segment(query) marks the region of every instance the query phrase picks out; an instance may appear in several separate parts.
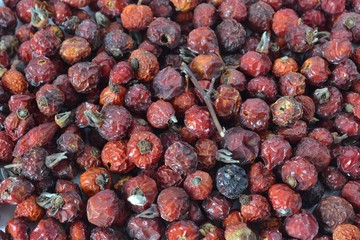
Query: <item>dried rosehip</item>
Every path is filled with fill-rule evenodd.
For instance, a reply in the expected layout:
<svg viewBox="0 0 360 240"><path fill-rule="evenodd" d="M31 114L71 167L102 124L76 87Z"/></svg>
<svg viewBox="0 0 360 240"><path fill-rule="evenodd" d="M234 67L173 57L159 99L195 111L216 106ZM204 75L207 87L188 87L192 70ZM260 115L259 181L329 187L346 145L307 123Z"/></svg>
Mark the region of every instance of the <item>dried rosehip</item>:
<svg viewBox="0 0 360 240"><path fill-rule="evenodd" d="M174 187L168 187L170 188L166 188L160 192L157 199L158 207L162 219L163 219L167 221L172 222L177 220L184 214L188 211L190 206L190 202L188 194L182 188Z"/></svg>
<svg viewBox="0 0 360 240"><path fill-rule="evenodd" d="M126 181L123 186L123 192L124 196L130 204L131 209L136 212L141 212L149 208L151 204L153 204L158 193L157 186L155 180L149 177L144 174L141 174Z"/></svg>
<svg viewBox="0 0 360 240"><path fill-rule="evenodd" d="M0 131L0 162L3 163L11 162L12 158L12 153L15 145L10 136L4 131Z"/></svg>
<svg viewBox="0 0 360 240"><path fill-rule="evenodd" d="M360 159L360 148L359 148L355 146L344 146L340 148L339 154L337 157L337 165L340 171L341 171L347 175L355 179L359 179L360 177L360 171L359 167Z"/></svg>
<svg viewBox="0 0 360 240"><path fill-rule="evenodd" d="M291 216L299 212L301 208L302 202L300 194L297 193L291 189L288 185L280 183L276 183L278 184L275 184L270 187L268 192L269 200L278 217Z"/></svg>
<svg viewBox="0 0 360 240"><path fill-rule="evenodd" d="M279 79L279 83L280 91L283 96L290 96L295 97L293 96L301 95L305 93L305 86L306 88L305 80L306 80L305 76L299 73L294 72L290 72L281 76Z"/></svg>
<svg viewBox="0 0 360 240"><path fill-rule="evenodd" d="M157 73L154 79L153 78L152 86L154 90L154 96L160 99L162 99L168 101L179 95L184 91L185 85L182 77L174 68L170 67L166 67Z"/></svg>
<svg viewBox="0 0 360 240"><path fill-rule="evenodd" d="M212 134L214 129L214 125L209 112L208 111L205 107L202 107L195 105L189 109L185 112L185 116L184 121L185 125L191 133L192 132L196 137L201 138L207 138Z"/></svg>
<svg viewBox="0 0 360 240"><path fill-rule="evenodd" d="M22 240L29 239L30 228L29 224L25 220L17 218L12 218L7 222L5 230L6 230L6 234L7 233L10 235L11 239L17 239Z"/></svg>
<svg viewBox="0 0 360 240"><path fill-rule="evenodd" d="M315 216L319 222L320 226L324 231L328 233L332 233L337 226L344 223L352 223L355 217L355 214L353 208L350 203L343 198L336 196L327 196L321 200L314 211Z"/></svg>
<svg viewBox="0 0 360 240"><path fill-rule="evenodd" d="M84 173L80 175L80 181L79 179L81 189L85 194L86 196L91 197L98 193L99 192L105 189L109 189L111 187L112 183L112 178L110 174L105 168L99 167L94 167L87 169Z"/></svg>
<svg viewBox="0 0 360 240"><path fill-rule="evenodd" d="M107 53L115 58L119 58L118 59L122 57L127 53L134 49L135 45L135 43L133 39L127 34L121 30L115 30L108 33L107 33L104 39L104 46Z"/></svg>
<svg viewBox="0 0 360 240"><path fill-rule="evenodd" d="M229 157L236 160L241 164L245 164L252 163L259 154L260 140L259 135L252 131L246 130L240 127L235 127L228 130L223 139L221 145L225 149L231 152L229 153L225 152L218 157L220 161L227 160Z"/></svg>
<svg viewBox="0 0 360 240"><path fill-rule="evenodd" d="M32 148L39 147L41 147L52 140L53 138L58 128L58 127L55 122L50 122L48 123L41 124L36 127L33 128L18 140L13 152L13 156L15 157L19 157Z"/></svg>
<svg viewBox="0 0 360 240"><path fill-rule="evenodd" d="M153 15L152 11L150 7L145 5L141 5L129 4L123 10L121 14L121 22L124 28L130 31L139 30L145 30L153 20Z"/></svg>
<svg viewBox="0 0 360 240"><path fill-rule="evenodd" d="M311 85L317 86L321 86L327 80L331 73L328 67L328 62L322 58L318 56L314 56L316 57L311 57L305 60L302 66L300 71L307 79L307 83Z"/></svg>
<svg viewBox="0 0 360 240"><path fill-rule="evenodd" d="M32 183L24 178L20 177L10 177L3 180L0 184L0 203L5 203L9 204L14 205L21 203L27 196L32 195L35 189Z"/></svg>
<svg viewBox="0 0 360 240"><path fill-rule="evenodd" d="M276 136L271 136L261 143L261 151L260 155L263 160L265 164L265 167L270 170L274 168L274 167L278 165L282 165L284 162L290 158L292 154L292 150L291 146L288 141L286 141L283 137L275 135Z"/></svg>
<svg viewBox="0 0 360 240"><path fill-rule="evenodd" d="M264 220L270 217L271 215L270 209L270 205L266 199L266 198L260 195L256 194L253 194L249 195L240 195L241 213L241 214L247 221L254 222L259 222Z"/></svg>
<svg viewBox="0 0 360 240"><path fill-rule="evenodd" d="M275 81L271 78L263 76L257 76L259 77L252 78L248 83L246 88L250 95L250 96L263 99L266 101L270 102L274 102L276 99L278 95L278 91L277 89L278 87ZM259 100L254 100L257 101Z"/></svg>
<svg viewBox="0 0 360 240"><path fill-rule="evenodd" d="M195 28L204 27L211 27L215 24L216 18L216 8L211 4L205 3L201 3L194 9L193 20L193 24Z"/></svg>
<svg viewBox="0 0 360 240"><path fill-rule="evenodd" d="M149 24L147 31L147 38L152 42L160 46L165 46L171 49L175 48L179 45L181 37L181 29L179 24L166 18L162 17L158 17Z"/></svg>
<svg viewBox="0 0 360 240"><path fill-rule="evenodd" d="M237 223L239 224L235 224L228 226L225 230L225 239L229 240L246 239L253 240L251 239L256 239L256 234L245 224L247 223Z"/></svg>
<svg viewBox="0 0 360 240"><path fill-rule="evenodd" d="M76 26L75 35L79 37L84 38L91 45L92 49L97 49L101 44L101 39L99 27L96 23L89 19L84 20L83 18L82 21ZM85 45L91 47L87 44L85 44Z"/></svg>
<svg viewBox="0 0 360 240"><path fill-rule="evenodd" d="M342 113L340 113L335 117L334 126L337 128L340 133L345 134L348 136L358 136L360 133L360 122L357 118L350 114Z"/></svg>
<svg viewBox="0 0 360 240"><path fill-rule="evenodd" d="M30 46L31 48L37 56L51 56L55 55L60 47L63 36L62 30L57 26L55 25L51 25L35 33L33 37L29 40L30 42Z"/></svg>
<svg viewBox="0 0 360 240"><path fill-rule="evenodd" d="M159 70L159 64L157 59L155 55L145 50L139 49L132 51L129 60L130 65L133 69L137 78L142 81L144 82L148 82L152 80L155 76Z"/></svg>
<svg viewBox="0 0 360 240"><path fill-rule="evenodd" d="M68 71L69 78L70 82L76 91L80 93L89 93L96 89L98 83L100 79L99 80L100 74L100 70L99 66L94 63L90 62L80 62L70 67Z"/></svg>
<svg viewBox="0 0 360 240"><path fill-rule="evenodd" d="M221 76L220 81L222 85L229 85L233 87L239 91L240 92L242 92L246 87L246 79L243 73L235 69L234 69L228 68L230 69L226 69L224 73Z"/></svg>
<svg viewBox="0 0 360 240"><path fill-rule="evenodd" d="M341 190L345 184L348 180L346 176L340 172L338 168L330 166L321 171L321 179L325 186L332 190Z"/></svg>
<svg viewBox="0 0 360 240"><path fill-rule="evenodd" d="M65 99L65 95L64 94L56 85L52 84L44 84L36 93L36 99L37 105L41 113L48 116L52 116L58 113L62 107L64 103Z"/></svg>
<svg viewBox="0 0 360 240"><path fill-rule="evenodd" d="M312 207L320 202L325 192L324 186L322 185L320 181L317 181L317 183L306 191L301 191L302 202L302 206L306 208Z"/></svg>
<svg viewBox="0 0 360 240"><path fill-rule="evenodd" d="M357 211L360 209L360 183L357 181L348 181L344 186L341 191L341 196L352 204L352 205L356 212Z"/></svg>
<svg viewBox="0 0 360 240"><path fill-rule="evenodd" d="M315 166L311 164L311 163L300 157L295 157L285 162L281 169L281 175L283 182L287 184L294 189L303 191L307 190L316 184L318 175Z"/></svg>
<svg viewBox="0 0 360 240"><path fill-rule="evenodd" d="M355 240L359 239L360 233L360 231L358 227L354 225L350 224L340 224L335 228L332 236L333 238L333 240L350 240L355 239Z"/></svg>
<svg viewBox="0 0 360 240"><path fill-rule="evenodd" d="M219 78L222 74L224 70L224 64L222 60L217 54L213 53L209 53L205 54L201 54L197 56L192 60L190 64L190 68L193 72L197 78L202 79L208 80L215 79Z"/></svg>
<svg viewBox="0 0 360 240"><path fill-rule="evenodd" d="M116 173L126 173L130 171L134 168L134 166L128 157L126 151L126 141L110 141L106 143L101 152L101 160L105 167L110 171Z"/></svg>
<svg viewBox="0 0 360 240"><path fill-rule="evenodd" d="M36 195L32 195L27 197L22 202L17 205L14 213L14 217L24 219L28 221L34 222L38 221L43 217L45 213L44 209L39 206L36 202Z"/></svg>
<svg viewBox="0 0 360 240"><path fill-rule="evenodd" d="M160 166L157 171L155 176L158 186L162 189L167 188L173 186L179 186L183 180L183 179L180 173L174 171L170 168L164 165Z"/></svg>
<svg viewBox="0 0 360 240"><path fill-rule="evenodd" d="M212 179L208 173L199 170L187 176L184 182L183 186L184 188L187 192L192 200L204 200L211 192L213 185Z"/></svg>
<svg viewBox="0 0 360 240"><path fill-rule="evenodd" d="M51 240L66 240L67 238L65 231L60 223L52 218L48 218L44 219L41 219L34 230L31 232L29 240L34 240L44 238Z"/></svg>
<svg viewBox="0 0 360 240"><path fill-rule="evenodd" d="M265 168L263 164L259 162L258 162L251 165L248 174L249 185L249 189L251 193L261 193L267 191L271 185L275 184L275 177L271 171Z"/></svg>
<svg viewBox="0 0 360 240"><path fill-rule="evenodd" d="M49 83L56 78L56 69L54 63L49 59L45 57L36 57L30 60L30 61L24 70L27 81L33 86L36 87L44 83Z"/></svg>
<svg viewBox="0 0 360 240"><path fill-rule="evenodd" d="M9 69L11 70L6 71L2 77L2 87L6 90L13 94L22 94L26 92L28 87L28 83L26 80L25 76L20 72L14 69Z"/></svg>
<svg viewBox="0 0 360 240"><path fill-rule="evenodd" d="M256 77L260 75L265 75L270 71L271 67L271 61L269 57L267 55L260 53L252 51L250 51L245 54L242 57L240 61L240 69L243 71L247 74L253 77Z"/></svg>
<svg viewBox="0 0 360 240"><path fill-rule="evenodd" d="M127 131L130 126L132 119L130 112L125 108L121 106L113 105L108 106L104 106L101 113L95 112L88 110L84 111L86 118L91 122L90 125L96 127L98 132L99 132L100 136L109 141L122 140L126 135Z"/></svg>
<svg viewBox="0 0 360 240"><path fill-rule="evenodd" d="M358 72L355 63L349 59L346 60L335 67L330 78L330 83L336 87L342 90L348 90L351 86L353 82L357 80Z"/></svg>
<svg viewBox="0 0 360 240"><path fill-rule="evenodd" d="M105 189L90 197L87 203L87 217L88 221L96 226L101 227L106 227L110 226L115 223L117 223L121 219L128 217L126 215L122 217L124 210L125 206L122 201L119 199L114 191L109 189Z"/></svg>
<svg viewBox="0 0 360 240"><path fill-rule="evenodd" d="M314 138L316 140L324 144L324 145L329 146L334 142L334 138L330 131L328 129L324 128L315 128L309 133L308 137Z"/></svg>
<svg viewBox="0 0 360 240"><path fill-rule="evenodd" d="M342 62L350 57L352 53L352 46L350 41L346 39L342 38L344 39L337 39L326 42L322 47L323 55L324 58L331 63L336 64Z"/></svg>
<svg viewBox="0 0 360 240"><path fill-rule="evenodd" d="M106 53L105 51L104 51L100 53L92 59L92 62L100 66L100 74L103 80L104 79L108 79L110 75L112 69L116 63L114 58Z"/></svg>
<svg viewBox="0 0 360 240"><path fill-rule="evenodd" d="M60 48L59 53L62 59L69 64L72 65L75 63L79 62L84 59L85 59L90 55L91 51L91 47L89 43L83 38L75 36L76 37L69 38L63 41Z"/></svg>
<svg viewBox="0 0 360 240"><path fill-rule="evenodd" d="M203 201L202 206L208 218L215 221L221 221L225 219L229 214L231 206L230 201L225 198L224 196L217 192L213 192Z"/></svg>
<svg viewBox="0 0 360 240"><path fill-rule="evenodd" d="M272 29L277 36L280 37L285 37L286 34L288 30L298 25L299 23L299 18L297 14L294 10L289 8L284 8L286 9L281 9L276 12L273 16L272 23Z"/></svg>
<svg viewBox="0 0 360 240"><path fill-rule="evenodd" d="M152 0L149 5L155 17L169 17L173 15L173 8L169 0Z"/></svg>
<svg viewBox="0 0 360 240"><path fill-rule="evenodd" d="M198 228L192 221L185 220L181 220L172 223L169 225L166 231L166 238L169 240L175 240L179 238L179 236L180 236L188 240L194 240L199 239L200 236L200 232Z"/></svg>
<svg viewBox="0 0 360 240"><path fill-rule="evenodd" d="M70 227L69 230L69 239L71 240L75 240L88 239L89 237L89 231L88 227L84 221L78 220L74 222L73 222Z"/></svg>
<svg viewBox="0 0 360 240"><path fill-rule="evenodd" d="M295 59L286 56L279 58L275 59L275 60L272 67L272 71L275 76L280 77L291 73L295 75L298 70L298 65ZM290 83L291 85L291 79L289 79Z"/></svg>
<svg viewBox="0 0 360 240"><path fill-rule="evenodd" d="M132 216L131 216L127 224L126 230L129 235L131 238L135 238L139 240L160 240L163 234L163 227L162 223L159 218L145 218L138 216L134 215Z"/></svg>
<svg viewBox="0 0 360 240"><path fill-rule="evenodd" d="M126 92L127 92L125 87L118 85L110 85L103 89L100 95L100 99L99 101L100 105L104 106L111 105L122 105L124 104Z"/></svg>
<svg viewBox="0 0 360 240"><path fill-rule="evenodd" d="M233 164L228 164L230 165L225 165L225 166L218 169L216 176L216 186L219 192L228 198L233 199L234 199L238 198L243 191L248 187L248 181L246 173L244 169L238 166Z"/></svg>
<svg viewBox="0 0 360 240"><path fill-rule="evenodd" d="M244 2L245 1L235 0L223 0L220 5L218 9L219 13L219 16L223 19L234 19L238 22L240 22L246 19L248 14L246 6Z"/></svg>
<svg viewBox="0 0 360 240"><path fill-rule="evenodd" d="M319 228L318 222L317 222L315 218L312 214L305 211L302 212L297 214L292 215L294 216L287 217L284 223L286 233L290 236L295 238L304 240L307 239L312 239L317 235Z"/></svg>
<svg viewBox="0 0 360 240"><path fill-rule="evenodd" d="M270 109L266 102L258 98L250 98L248 99L242 103L240 111L240 121L243 126L254 131L258 132L267 129L269 123L270 117Z"/></svg>

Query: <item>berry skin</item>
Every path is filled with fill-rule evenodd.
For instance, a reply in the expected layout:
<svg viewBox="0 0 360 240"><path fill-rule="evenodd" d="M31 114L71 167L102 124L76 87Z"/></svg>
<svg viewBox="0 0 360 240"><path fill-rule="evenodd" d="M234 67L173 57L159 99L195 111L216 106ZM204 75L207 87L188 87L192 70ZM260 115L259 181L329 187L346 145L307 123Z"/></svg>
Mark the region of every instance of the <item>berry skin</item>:
<svg viewBox="0 0 360 240"><path fill-rule="evenodd" d="M307 190L316 184L318 176L315 166L311 164L311 163L300 157L295 157L285 162L281 169L281 175L283 182L287 183L291 187L297 190L301 190L302 191Z"/></svg>
<svg viewBox="0 0 360 240"><path fill-rule="evenodd" d="M358 227L354 225L350 224L339 224L335 229L332 236L333 238L333 240L356 240L360 239L360 231Z"/></svg>
<svg viewBox="0 0 360 240"><path fill-rule="evenodd" d="M176 141L168 147L164 154L165 164L165 165L169 167L174 171L183 174L190 174L196 171L197 166L198 162L196 153L194 148L189 144L185 142L180 141Z"/></svg>
<svg viewBox="0 0 360 240"><path fill-rule="evenodd" d="M182 77L174 68L170 67L166 67L157 73L157 74L153 80L152 84L154 91L154 95L160 99L162 99L168 101L178 96L184 91L185 85Z"/></svg>
<svg viewBox="0 0 360 240"><path fill-rule="evenodd" d="M355 214L353 208L350 203L343 198L338 196L327 196L322 199L314 211L315 216L319 222L320 226L325 232L330 233L334 231L338 225L345 223L352 223L355 217Z"/></svg>
<svg viewBox="0 0 360 240"><path fill-rule="evenodd" d="M218 192L214 192L210 195L203 201L202 206L207 216L210 220L217 221L221 221L223 220L229 215L231 207L231 202L226 198Z"/></svg>
<svg viewBox="0 0 360 240"><path fill-rule="evenodd" d="M184 220L179 220L181 221L174 222L169 225L166 231L166 236L168 240L175 240L179 239L179 236L187 240L195 240L199 239L200 233L198 228L192 221Z"/></svg>
<svg viewBox="0 0 360 240"><path fill-rule="evenodd" d="M190 50L196 53L200 54L204 54L212 52L218 52L219 50L219 46L216 34L215 33L211 28L207 27L201 27L193 30L189 33L187 41L187 45Z"/></svg>
<svg viewBox="0 0 360 240"><path fill-rule="evenodd" d="M149 123L150 123L152 127L160 129L163 129L167 127L171 124L177 122L177 120L175 116L175 111L173 107L169 102L163 100L159 100L155 102L154 102L148 107L147 112L147 119Z"/></svg>
<svg viewBox="0 0 360 240"><path fill-rule="evenodd" d="M14 69L9 69L11 70L6 71L2 77L2 87L7 91L8 91L13 94L22 94L26 92L28 87L28 83L26 80L25 76L20 72Z"/></svg>
<svg viewBox="0 0 360 240"><path fill-rule="evenodd" d="M70 67L68 71L69 78L70 82L76 91L80 93L89 93L96 89L98 83L100 79L99 80L100 74L100 70L99 66L94 63L88 62L80 62Z"/></svg>
<svg viewBox="0 0 360 240"><path fill-rule="evenodd" d="M162 155L163 149L160 139L153 133L144 131L140 131L132 134L127 144L127 155L130 161L135 164L139 168L145 169L153 165L159 161Z"/></svg>
<svg viewBox="0 0 360 240"><path fill-rule="evenodd" d="M193 173L187 176L183 184L184 189L186 190L192 200L204 200L211 192L213 186L213 182L209 174L208 173L203 171L198 170Z"/></svg>
<svg viewBox="0 0 360 240"><path fill-rule="evenodd" d="M35 228L32 232L31 232L29 240L34 240L44 238L50 240L66 240L67 238L65 231L60 223L52 218L48 218L44 219L41 219Z"/></svg>
<svg viewBox="0 0 360 240"><path fill-rule="evenodd" d="M258 98L250 98L248 99L242 103L240 111L240 120L243 126L251 130L258 132L267 129L269 123L270 117L270 109L266 102Z"/></svg>
<svg viewBox="0 0 360 240"><path fill-rule="evenodd" d="M153 19L153 15L152 11L150 7L145 5L139 5L131 4L126 6L123 10L121 14L121 18L122 24L124 28L130 31L139 30L145 30L152 21Z"/></svg>
<svg viewBox="0 0 360 240"><path fill-rule="evenodd" d="M193 22L193 24L195 28L204 27L211 27L215 24L216 18L216 9L212 4L206 3L201 3L194 9Z"/></svg>
<svg viewBox="0 0 360 240"><path fill-rule="evenodd" d="M110 174L105 168L99 167L93 167L88 169L84 172L84 173L80 175L80 186L82 190L85 194L86 196L91 197L93 196L102 190L111 188L112 183L112 178Z"/></svg>
<svg viewBox="0 0 360 240"><path fill-rule="evenodd" d="M296 73L298 70L298 65L295 59L285 56L284 57L275 59L275 60L272 67L272 71L276 77L280 77L289 73Z"/></svg>
<svg viewBox="0 0 360 240"><path fill-rule="evenodd" d="M234 199L238 198L243 191L248 187L248 181L247 176L245 172L245 170L238 166L233 164L228 164L230 165L226 165L223 167L218 169L216 176L216 185L219 192L228 198L233 199Z"/></svg>
<svg viewBox="0 0 360 240"><path fill-rule="evenodd" d="M272 120L276 125L281 126L286 126L295 122L301 118L303 113L301 104L291 97L280 97L275 103L271 105L272 119Z"/></svg>
<svg viewBox="0 0 360 240"><path fill-rule="evenodd" d="M318 222L312 214L305 211L302 212L286 218L285 223L284 221L285 230L288 235L297 239L305 240L308 239L312 239L317 235L319 228Z"/></svg>
<svg viewBox="0 0 360 240"><path fill-rule="evenodd" d="M286 160L290 159L290 158L292 154L292 150L291 146L288 141L286 141L283 137L279 136L269 136L265 141L261 143L261 151L260 155L264 162L265 163L265 167L270 170L274 168L274 167L278 165L282 165Z"/></svg>
<svg viewBox="0 0 360 240"><path fill-rule="evenodd" d="M24 70L26 78L30 85L37 87L42 84L47 83L49 83L56 78L56 69L54 64L49 58L45 57L34 57L34 58L30 60L30 61Z"/></svg>
<svg viewBox="0 0 360 240"><path fill-rule="evenodd" d="M275 184L270 187L268 192L269 200L273 208L276 212L276 215L280 217L290 216L299 212L301 208L302 203L300 194L297 193L291 189L288 185L280 183L276 183L278 184Z"/></svg>
<svg viewBox="0 0 360 240"><path fill-rule="evenodd" d="M248 14L246 6L243 1L235 0L224 0L220 5L218 11L219 11L219 15L223 20L228 19L234 19L238 22L245 20Z"/></svg>
<svg viewBox="0 0 360 240"><path fill-rule="evenodd" d="M171 49L175 48L179 45L181 37L181 29L179 24L166 18L162 17L158 17L149 24L147 31L147 36L150 41L158 45L159 46L165 46Z"/></svg>
<svg viewBox="0 0 360 240"><path fill-rule="evenodd" d="M323 85L326 80L327 80L331 73L328 67L328 62L322 58L318 56L314 56L316 57L307 58L309 59L305 60L300 70L300 73L304 75L307 79L307 83L311 85L318 86L319 86Z"/></svg>
<svg viewBox="0 0 360 240"><path fill-rule="evenodd" d="M139 240L149 240L147 239L156 240L160 240L163 234L163 228L162 223L159 218L144 218L133 215L134 216L131 216L127 224L127 229L126 227L127 232L131 238L135 238Z"/></svg>
<svg viewBox="0 0 360 240"><path fill-rule="evenodd" d="M190 204L190 200L188 194L182 188L174 187L170 187L165 189L160 192L157 199L158 207L162 219L163 219L167 221L172 222L179 219L179 218L189 210Z"/></svg>
<svg viewBox="0 0 360 240"><path fill-rule="evenodd" d="M89 43L84 38L78 37L72 37L74 38L70 38L63 41L60 48L59 53L62 59L66 62L71 65L75 63L79 62L83 59L87 58L90 55L91 51L91 47Z"/></svg>
<svg viewBox="0 0 360 240"><path fill-rule="evenodd" d="M260 75L264 76L265 75L270 71L271 67L271 61L269 57L267 55L252 51L249 51L243 55L240 61L240 69L246 73L247 74L253 77L256 77Z"/></svg>
<svg viewBox="0 0 360 240"><path fill-rule="evenodd" d="M271 171L264 167L264 166L261 162L257 162L257 163L252 164L248 172L249 184L249 189L251 193L261 193L267 191L275 182L275 177L274 175Z"/></svg>
<svg viewBox="0 0 360 240"><path fill-rule="evenodd" d="M106 143L101 152L101 160L104 166L110 171L116 173L126 173L130 171L134 168L134 164L131 162L127 154L126 145L127 145L126 141L110 141Z"/></svg>
<svg viewBox="0 0 360 240"><path fill-rule="evenodd" d="M276 36L281 37L285 37L286 34L288 30L295 26L299 24L299 18L297 14L294 10L289 8L284 8L286 9L281 9L276 12L273 16L272 23L272 29L276 35Z"/></svg>
<svg viewBox="0 0 360 240"><path fill-rule="evenodd" d="M355 179L359 179L360 177L360 170L358 166L359 166L360 160L360 150L358 147L354 146L344 146L340 148L340 152L338 156L337 157L337 165L340 171L349 176Z"/></svg>
<svg viewBox="0 0 360 240"><path fill-rule="evenodd" d="M335 64L342 62L347 59L352 55L352 46L350 41L346 39L337 39L326 42L322 47L323 53L323 57L329 62Z"/></svg>
<svg viewBox="0 0 360 240"><path fill-rule="evenodd" d="M250 195L240 195L241 213L241 214L247 221L254 222L260 222L270 217L271 215L270 209L270 205L266 199L266 198L260 195L256 194L252 194Z"/></svg>
<svg viewBox="0 0 360 240"><path fill-rule="evenodd" d="M184 123L188 130L193 133L196 137L201 138L209 138L212 133L213 133L214 129L214 125L209 112L207 108L194 105L189 109L185 112Z"/></svg>
<svg viewBox="0 0 360 240"><path fill-rule="evenodd" d="M278 87L275 81L271 78L262 76L258 76L258 77L253 78L248 82L247 86L247 90L252 97L254 97L262 99L268 102L274 102L276 99L278 95L278 91L277 89Z"/></svg>
<svg viewBox="0 0 360 240"><path fill-rule="evenodd" d="M143 174L127 180L123 186L123 193L125 197L130 204L131 209L136 212L141 212L150 207L151 204L153 204L158 193L158 191L155 180Z"/></svg>
<svg viewBox="0 0 360 240"><path fill-rule="evenodd" d="M352 205L356 212L357 211L360 209L360 183L357 181L348 181L344 186L341 191L341 196L352 204Z"/></svg>
<svg viewBox="0 0 360 240"><path fill-rule="evenodd" d="M290 72L280 77L279 82L280 91L283 96L290 96L295 97L295 96L304 94L306 86L305 81L306 79L302 74L294 72Z"/></svg>

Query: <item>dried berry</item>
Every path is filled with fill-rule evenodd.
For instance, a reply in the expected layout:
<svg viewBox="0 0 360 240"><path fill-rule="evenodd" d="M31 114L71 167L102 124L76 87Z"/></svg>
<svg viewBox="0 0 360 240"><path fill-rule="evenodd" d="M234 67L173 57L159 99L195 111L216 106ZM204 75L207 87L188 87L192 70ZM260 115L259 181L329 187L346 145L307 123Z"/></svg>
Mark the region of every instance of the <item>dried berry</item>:
<svg viewBox="0 0 360 240"><path fill-rule="evenodd" d="M188 194L182 188L174 187L170 187L165 189L160 192L157 199L158 207L161 217L162 218L167 221L172 222L179 219L180 217L188 211L190 206L190 202Z"/></svg>
<svg viewBox="0 0 360 240"><path fill-rule="evenodd" d="M299 212L302 204L301 197L299 193L293 191L288 185L280 183L276 183L278 184L275 184L270 187L268 192L269 200L273 208L276 212L276 215L280 217L289 216L291 216Z"/></svg>
<svg viewBox="0 0 360 240"><path fill-rule="evenodd" d="M219 192L228 198L233 199L238 198L243 191L248 187L248 180L246 175L245 170L238 166L233 164L230 164L218 169L216 177L216 185Z"/></svg>

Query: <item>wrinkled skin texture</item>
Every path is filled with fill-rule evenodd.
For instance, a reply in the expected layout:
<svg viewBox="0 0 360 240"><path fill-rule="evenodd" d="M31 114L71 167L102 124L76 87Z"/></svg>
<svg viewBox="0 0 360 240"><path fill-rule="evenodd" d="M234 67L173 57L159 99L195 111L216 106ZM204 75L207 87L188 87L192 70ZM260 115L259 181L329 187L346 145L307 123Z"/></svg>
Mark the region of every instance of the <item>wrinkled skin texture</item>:
<svg viewBox="0 0 360 240"><path fill-rule="evenodd" d="M160 192L157 199L158 207L159 213L160 211L161 218L167 221L172 222L179 219L182 215L188 211L190 206L190 200L188 194L182 188L174 187L170 187L165 189Z"/></svg>
<svg viewBox="0 0 360 240"><path fill-rule="evenodd" d="M290 146L289 142L284 139L280 136L271 136L261 143L261 151L260 155L263 160L265 164L265 167L270 170L274 168L275 166L283 164L283 163L291 157L292 151L291 144Z"/></svg>
<svg viewBox="0 0 360 240"><path fill-rule="evenodd" d="M46 218L48 219L42 219L38 224L35 229L31 232L30 236L30 240L35 240L45 238L43 239L56 240L66 240L67 236L63 228L60 224L60 223L55 220L51 218Z"/></svg>
<svg viewBox="0 0 360 240"><path fill-rule="evenodd" d="M294 191L288 186L286 184L278 183L271 186L268 192L269 198L269 200L273 208L276 212L276 215L280 217L286 216L290 216L299 212L302 204L301 203L301 198L300 194Z"/></svg>
<svg viewBox="0 0 360 240"><path fill-rule="evenodd" d="M228 130L227 133L223 139L222 144L223 148L225 148L232 152L232 158L240 161L241 164L245 164L253 162L259 153L260 139L259 135L254 132L242 129L241 127L235 127Z"/></svg>
<svg viewBox="0 0 360 240"><path fill-rule="evenodd" d="M189 174L195 171L198 164L197 154L196 153L194 148L189 144L185 142L179 141L177 141L172 144L169 147L166 151L164 155L165 163L165 165L170 167L173 171L178 172L182 174Z"/></svg>
<svg viewBox="0 0 360 240"><path fill-rule="evenodd" d="M312 214L305 211L302 212L289 217L285 219L285 230L289 236L299 239L304 240L308 239L312 239L317 235L319 228L318 222Z"/></svg>
<svg viewBox="0 0 360 240"><path fill-rule="evenodd" d="M355 215L353 208L350 203L341 197L335 196L328 196L323 198L317 206L314 212L315 217L317 218L321 228L326 232L332 233L337 226L343 223L351 223L354 221Z"/></svg>
<svg viewBox="0 0 360 240"><path fill-rule="evenodd" d="M137 217L134 214L129 220L127 224L127 233L128 233L130 237L135 238L139 240L160 240L162 236L163 232L163 227L159 218L152 218L152 219Z"/></svg>

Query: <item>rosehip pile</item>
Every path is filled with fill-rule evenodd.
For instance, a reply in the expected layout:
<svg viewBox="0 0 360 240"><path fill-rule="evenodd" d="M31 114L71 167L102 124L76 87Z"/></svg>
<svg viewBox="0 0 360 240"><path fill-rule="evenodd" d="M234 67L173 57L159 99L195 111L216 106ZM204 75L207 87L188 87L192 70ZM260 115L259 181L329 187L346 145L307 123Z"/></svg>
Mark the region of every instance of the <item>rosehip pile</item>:
<svg viewBox="0 0 360 240"><path fill-rule="evenodd" d="M2 0L0 10L0 217L8 224L0 227L0 240L164 240L275 240L288 239L311 240L360 240L360 46L360 0L138 0ZM4 216L1 210L14 204L14 216Z"/></svg>

